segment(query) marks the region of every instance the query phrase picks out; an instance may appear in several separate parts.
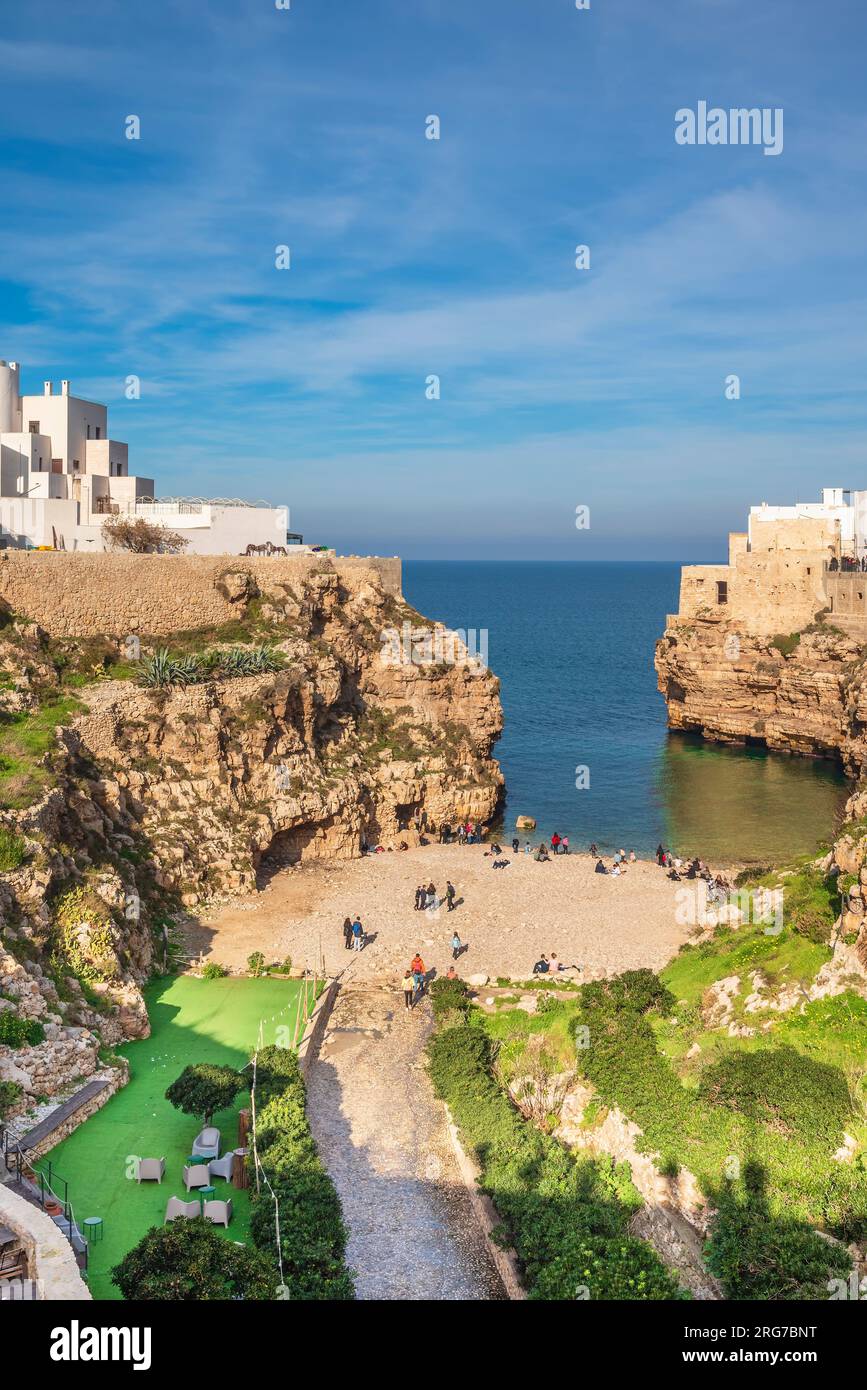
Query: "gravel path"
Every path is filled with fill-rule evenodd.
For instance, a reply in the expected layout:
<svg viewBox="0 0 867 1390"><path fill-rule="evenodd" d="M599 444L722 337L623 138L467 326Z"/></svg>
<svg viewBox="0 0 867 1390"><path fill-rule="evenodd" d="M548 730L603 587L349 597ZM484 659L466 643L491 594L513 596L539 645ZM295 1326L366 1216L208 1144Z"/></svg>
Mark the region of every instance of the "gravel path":
<svg viewBox="0 0 867 1390"><path fill-rule="evenodd" d="M423 1067L423 1050L431 1025L428 1001L421 1001L411 1014L405 1011L402 994L372 982L343 984L321 1047L308 1075L308 1114L316 1143L337 1187L350 1233L347 1260L356 1271L358 1297L367 1300L461 1300L502 1299L504 1294L463 1188L447 1132L443 1107L435 1097Z"/></svg>

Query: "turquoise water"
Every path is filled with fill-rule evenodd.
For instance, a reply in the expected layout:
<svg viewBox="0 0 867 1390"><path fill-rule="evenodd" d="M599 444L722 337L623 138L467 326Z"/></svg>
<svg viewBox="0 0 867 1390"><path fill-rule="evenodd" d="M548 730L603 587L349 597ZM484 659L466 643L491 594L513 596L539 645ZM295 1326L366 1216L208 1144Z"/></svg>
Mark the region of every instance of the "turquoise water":
<svg viewBox="0 0 867 1390"><path fill-rule="evenodd" d="M654 645L678 599L679 563L425 562L404 564L404 593L423 615L463 630L487 631L488 665L500 678L506 725L496 751L508 785L502 822L509 835L517 813L536 816L539 834L566 833L575 847L586 848L594 839L603 851L623 847L648 855L660 840L680 851L698 853L716 861L775 862L810 851L829 836L847 790L840 768L829 762L719 746L667 732L664 701L657 690L653 661Z"/></svg>

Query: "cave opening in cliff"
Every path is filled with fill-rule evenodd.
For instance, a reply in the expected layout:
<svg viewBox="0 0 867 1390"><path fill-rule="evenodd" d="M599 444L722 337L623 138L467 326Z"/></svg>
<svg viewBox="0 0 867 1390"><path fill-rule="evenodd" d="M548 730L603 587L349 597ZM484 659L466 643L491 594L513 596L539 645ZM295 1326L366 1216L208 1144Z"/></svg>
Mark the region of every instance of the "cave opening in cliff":
<svg viewBox="0 0 867 1390"><path fill-rule="evenodd" d="M325 857L335 849L333 831L336 825L335 817L319 822L308 822L276 832L267 848L262 852L256 864L256 877L257 887L260 891L268 885L275 875L304 861Z"/></svg>

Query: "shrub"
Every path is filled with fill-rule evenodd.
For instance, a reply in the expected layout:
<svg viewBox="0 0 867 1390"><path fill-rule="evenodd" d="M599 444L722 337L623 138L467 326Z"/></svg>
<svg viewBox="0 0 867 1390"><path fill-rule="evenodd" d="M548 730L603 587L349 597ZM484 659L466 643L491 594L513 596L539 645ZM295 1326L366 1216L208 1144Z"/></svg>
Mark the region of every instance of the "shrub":
<svg viewBox="0 0 867 1390"><path fill-rule="evenodd" d="M19 867L25 858L26 848L25 842L22 837L6 826L0 826L0 872L6 872L11 871Z"/></svg>
<svg viewBox="0 0 867 1390"><path fill-rule="evenodd" d="M199 1217L194 1219L179 1219L160 1227L153 1227L111 1272L112 1281L128 1301L155 1301L268 1300L278 1296L272 1263L258 1251L221 1237L210 1223Z"/></svg>
<svg viewBox="0 0 867 1390"><path fill-rule="evenodd" d="M247 967L251 974L255 977L261 976L264 972L265 968L265 959L262 951L255 951L247 959Z"/></svg>
<svg viewBox="0 0 867 1390"><path fill-rule="evenodd" d="M203 978L207 980L212 980L226 977L229 973L228 968L217 962L207 962L203 968L202 973Z"/></svg>
<svg viewBox="0 0 867 1390"><path fill-rule="evenodd" d="M798 1262L832 1268L831 1247L811 1227L814 1223L843 1239L859 1238L867 1228L867 1174L830 1160L854 1106L842 1071L805 1057L788 1046L751 1053L736 1050L707 1068L696 1092L685 1087L659 1048L648 1016L630 1005L640 1003L643 991L623 987L615 979L582 987L577 1023L589 1030L590 1047L577 1049L578 1065L607 1106L618 1105L644 1132L638 1146L650 1153L661 1172L681 1165L695 1173L704 1192L715 1202L719 1188L725 1209L713 1228L711 1267L718 1268L728 1297L765 1297L765 1288L791 1288L796 1264L774 1265L774 1260L798 1253ZM758 1265L749 1258L735 1266L736 1237L728 1223L737 1216L737 1227L754 1217L762 1254ZM727 1186L723 1179L735 1158L743 1164L744 1174ZM755 1179L749 1188L748 1172L763 1174L761 1203L757 1204Z"/></svg>
<svg viewBox="0 0 867 1390"><path fill-rule="evenodd" d="M294 1051L270 1046L258 1052L256 1075L256 1137L259 1162L272 1187L279 1205L283 1278L290 1298L312 1300L351 1300L354 1296L353 1280L344 1263L346 1236L339 1199L329 1176L318 1155L306 1116L304 1083ZM256 1246L277 1260L277 1250L273 1198L264 1185L259 1195L252 1196L251 1235Z"/></svg>
<svg viewBox="0 0 867 1390"><path fill-rule="evenodd" d="M430 995L435 1018L439 1020L444 1015L450 1011L456 1011L464 1015L470 1006L470 990L464 981L458 978L452 979L442 976L435 979L430 986Z"/></svg>
<svg viewBox="0 0 867 1390"><path fill-rule="evenodd" d="M13 1106L19 1099L23 1093L23 1088L19 1083L8 1081L0 1081L0 1119L3 1119Z"/></svg>
<svg viewBox="0 0 867 1390"><path fill-rule="evenodd" d="M15 1048L26 1046L35 1046L44 1041L45 1033L42 1024L33 1019L26 1019L9 1010L2 1010L0 1014L0 1044Z"/></svg>
<svg viewBox="0 0 867 1390"><path fill-rule="evenodd" d="M186 1114L202 1116L206 1124L210 1122L213 1114L230 1106L238 1092L246 1083L241 1074L232 1067L206 1063L189 1065L168 1088L165 1095L172 1105Z"/></svg>
<svg viewBox="0 0 867 1390"><path fill-rule="evenodd" d="M576 1155L523 1119L490 1072L495 1052L490 1038L479 1028L467 1023L436 1033L428 1048L430 1075L438 1095L448 1102L459 1128L482 1166L482 1188L491 1196L503 1223L503 1237L515 1246L531 1299L573 1300L586 1285L593 1300L654 1300L686 1297L649 1245L628 1235L628 1220L642 1204L627 1166Z"/></svg>
<svg viewBox="0 0 867 1390"><path fill-rule="evenodd" d="M125 550L136 553L150 553L179 554L189 543L187 539L161 525L150 522L144 517L131 518L120 516L111 516L102 523L103 536L109 549Z"/></svg>

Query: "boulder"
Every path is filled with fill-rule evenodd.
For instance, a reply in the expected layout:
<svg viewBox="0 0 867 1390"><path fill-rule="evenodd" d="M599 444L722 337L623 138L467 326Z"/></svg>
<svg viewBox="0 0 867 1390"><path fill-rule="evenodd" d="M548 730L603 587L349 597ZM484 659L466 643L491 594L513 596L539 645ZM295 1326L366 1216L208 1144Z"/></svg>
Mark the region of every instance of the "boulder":
<svg viewBox="0 0 867 1390"><path fill-rule="evenodd" d="M515 824L516 829L523 830L535 830L537 822L535 818L523 815L519 815L516 819Z"/></svg>

